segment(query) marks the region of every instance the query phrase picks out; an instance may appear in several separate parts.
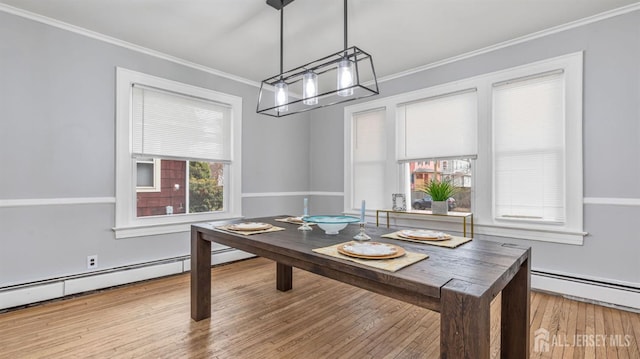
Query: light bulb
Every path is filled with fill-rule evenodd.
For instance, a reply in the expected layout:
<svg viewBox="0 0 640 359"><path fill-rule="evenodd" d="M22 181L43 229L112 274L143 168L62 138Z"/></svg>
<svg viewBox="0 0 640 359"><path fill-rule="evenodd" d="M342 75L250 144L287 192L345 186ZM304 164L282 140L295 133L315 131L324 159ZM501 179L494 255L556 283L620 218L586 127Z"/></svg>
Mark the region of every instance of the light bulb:
<svg viewBox="0 0 640 359"><path fill-rule="evenodd" d="M288 104L287 106L288 98L288 86L283 80L275 84L275 101L276 111L280 112L284 112L288 111Z"/></svg>
<svg viewBox="0 0 640 359"><path fill-rule="evenodd" d="M343 58L338 64L337 75L337 86L338 90L337 94L340 96L349 96L353 95L353 88L351 88L354 84L354 79L353 62L349 61L347 58Z"/></svg>
<svg viewBox="0 0 640 359"><path fill-rule="evenodd" d="M303 103L307 105L316 105L318 102L318 98L316 97L318 93L318 78L317 74L311 71L307 71L303 76Z"/></svg>

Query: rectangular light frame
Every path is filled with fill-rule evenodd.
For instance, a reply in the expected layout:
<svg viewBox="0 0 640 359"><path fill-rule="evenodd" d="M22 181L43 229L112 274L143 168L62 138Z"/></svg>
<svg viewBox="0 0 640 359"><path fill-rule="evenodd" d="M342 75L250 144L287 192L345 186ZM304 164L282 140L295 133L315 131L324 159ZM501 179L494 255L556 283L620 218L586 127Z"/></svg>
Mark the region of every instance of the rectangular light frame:
<svg viewBox="0 0 640 359"><path fill-rule="evenodd" d="M261 83L257 108L255 112L275 117L282 117L344 102L351 101L379 94L379 89L371 55L355 46L353 46L304 65L295 68L264 80ZM302 90L303 76L309 71L315 72L318 76L317 104L308 105L303 102ZM351 87L338 89L337 82L337 65L345 58L354 63L355 74L354 83ZM276 105L274 91L275 84L283 80L288 86L289 95L287 103ZM338 92L346 89L353 89L353 95L347 96L339 96ZM283 106L287 106L287 111L277 111Z"/></svg>

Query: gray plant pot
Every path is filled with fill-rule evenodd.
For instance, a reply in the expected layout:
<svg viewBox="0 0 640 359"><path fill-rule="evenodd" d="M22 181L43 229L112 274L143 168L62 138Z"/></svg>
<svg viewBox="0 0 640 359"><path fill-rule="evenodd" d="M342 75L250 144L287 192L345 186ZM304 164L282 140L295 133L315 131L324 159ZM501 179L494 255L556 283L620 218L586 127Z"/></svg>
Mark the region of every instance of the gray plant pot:
<svg viewBox="0 0 640 359"><path fill-rule="evenodd" d="M447 201L433 201L432 204L432 212L433 214L437 214L446 215L448 212L448 205Z"/></svg>

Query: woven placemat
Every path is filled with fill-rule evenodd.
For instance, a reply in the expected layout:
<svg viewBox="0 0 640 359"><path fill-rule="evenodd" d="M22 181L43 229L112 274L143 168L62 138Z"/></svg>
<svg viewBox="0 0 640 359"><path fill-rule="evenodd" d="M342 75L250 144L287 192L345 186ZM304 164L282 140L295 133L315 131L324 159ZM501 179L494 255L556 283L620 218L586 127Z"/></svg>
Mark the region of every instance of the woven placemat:
<svg viewBox="0 0 640 359"><path fill-rule="evenodd" d="M464 237L460 237L452 236L452 238L448 240L437 241L421 240L417 240L403 237L398 234L402 232L400 231L395 232L383 235L381 237L406 241L437 246L451 248L455 248L459 246L472 240L472 238Z"/></svg>
<svg viewBox="0 0 640 359"><path fill-rule="evenodd" d="M350 243L351 242L346 242L330 246L314 249L311 251L323 254L333 257L347 260L368 266L392 272L395 272L403 268L420 261L429 257L425 254L411 252L407 251L405 255L401 257L390 259L363 259L347 256L339 253L337 247L346 243Z"/></svg>
<svg viewBox="0 0 640 359"><path fill-rule="evenodd" d="M235 230L228 227L231 225L222 225L224 226L219 226L215 228L218 229L222 230L236 234L247 235L275 232L285 230L285 228L281 227L273 226L270 228L262 230L248 231Z"/></svg>

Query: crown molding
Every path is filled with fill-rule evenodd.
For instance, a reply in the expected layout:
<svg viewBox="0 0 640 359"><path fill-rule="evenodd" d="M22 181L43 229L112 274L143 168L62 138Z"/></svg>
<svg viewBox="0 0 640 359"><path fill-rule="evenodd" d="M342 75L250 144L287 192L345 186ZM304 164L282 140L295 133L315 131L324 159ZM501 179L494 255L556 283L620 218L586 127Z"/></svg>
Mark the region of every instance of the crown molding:
<svg viewBox="0 0 640 359"><path fill-rule="evenodd" d="M28 19L68 31L104 42L168 61L214 75L249 85L259 89L261 83L238 76L195 63L170 55L125 41L96 32L77 26L28 11L0 3L0 11L1 11Z"/></svg>
<svg viewBox="0 0 640 359"><path fill-rule="evenodd" d="M5 12L62 29L128 49L172 62L218 76L259 88L261 83L214 69L154 50L73 25L41 15L0 3L0 11ZM469 58L553 34L636 11L640 9L640 2L622 7L557 26L483 48L417 67L379 78L378 83L384 82L399 78Z"/></svg>
<svg viewBox="0 0 640 359"><path fill-rule="evenodd" d="M625 14L635 11L640 10L640 2L629 5L567 23L536 32L513 39L455 56L431 63L423 65L393 74L378 78L378 83L392 80L455 62L515 45L557 33Z"/></svg>

